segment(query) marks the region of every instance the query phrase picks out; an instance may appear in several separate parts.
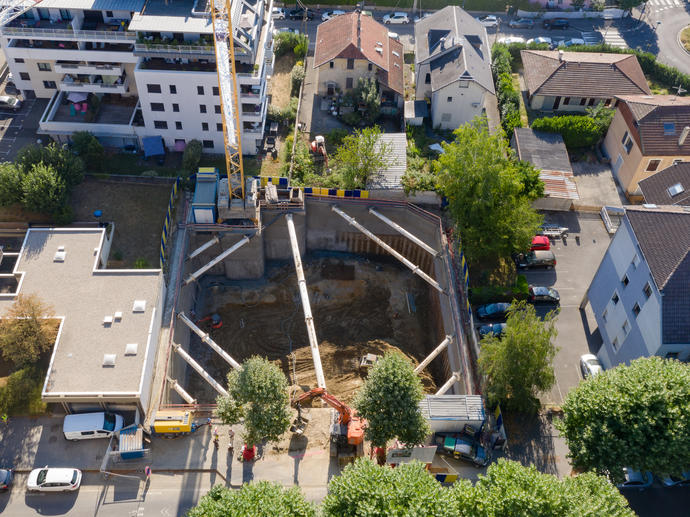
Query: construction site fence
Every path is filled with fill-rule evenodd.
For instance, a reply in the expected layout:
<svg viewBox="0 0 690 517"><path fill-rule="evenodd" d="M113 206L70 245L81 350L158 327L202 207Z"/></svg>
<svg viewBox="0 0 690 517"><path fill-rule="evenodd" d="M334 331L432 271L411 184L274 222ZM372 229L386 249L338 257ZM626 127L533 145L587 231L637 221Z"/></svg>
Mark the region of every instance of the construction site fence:
<svg viewBox="0 0 690 517"><path fill-rule="evenodd" d="M160 267L163 268L166 261L167 244L172 231L172 222L175 202L178 194L181 182L181 177L178 176L172 186L163 227L160 244Z"/></svg>

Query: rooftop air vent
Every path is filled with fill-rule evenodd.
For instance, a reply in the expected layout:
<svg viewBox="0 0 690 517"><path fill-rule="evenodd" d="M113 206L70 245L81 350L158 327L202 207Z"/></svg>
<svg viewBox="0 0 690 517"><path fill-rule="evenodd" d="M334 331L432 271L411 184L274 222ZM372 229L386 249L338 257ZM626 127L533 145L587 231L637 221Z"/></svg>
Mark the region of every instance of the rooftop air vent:
<svg viewBox="0 0 690 517"><path fill-rule="evenodd" d="M381 47L377 47L376 46L375 51L381 54L383 53L383 49Z"/></svg>
<svg viewBox="0 0 690 517"><path fill-rule="evenodd" d="M132 311L136 313L139 312L145 312L146 306L146 301L144 300L135 300L134 302Z"/></svg>
<svg viewBox="0 0 690 517"><path fill-rule="evenodd" d="M104 317L103 322L104 326L111 325L113 322L113 317L110 315L108 315Z"/></svg>
<svg viewBox="0 0 690 517"><path fill-rule="evenodd" d="M137 354L138 344L136 343L127 343L126 346L125 355L127 356L131 355L135 355Z"/></svg>
<svg viewBox="0 0 690 517"><path fill-rule="evenodd" d="M654 209L658 208L656 204L643 204L642 206L646 209Z"/></svg>
<svg viewBox="0 0 690 517"><path fill-rule="evenodd" d="M667 189L670 196L672 197L684 192L684 188L682 184L680 183L676 183Z"/></svg>
<svg viewBox="0 0 690 517"><path fill-rule="evenodd" d="M64 246L59 246L54 256L54 262L64 262L66 257L66 252Z"/></svg>
<svg viewBox="0 0 690 517"><path fill-rule="evenodd" d="M115 365L116 358L116 354L104 354L103 359L103 366L106 367L114 367Z"/></svg>

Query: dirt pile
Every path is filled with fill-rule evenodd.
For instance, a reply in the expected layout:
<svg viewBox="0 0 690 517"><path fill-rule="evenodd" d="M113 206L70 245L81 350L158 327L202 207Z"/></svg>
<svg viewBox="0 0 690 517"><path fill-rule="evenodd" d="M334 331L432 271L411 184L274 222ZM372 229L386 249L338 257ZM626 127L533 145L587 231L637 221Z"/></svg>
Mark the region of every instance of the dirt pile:
<svg viewBox="0 0 690 517"><path fill-rule="evenodd" d="M328 450L330 442L330 429L332 413L330 408L305 408L301 410L303 418L308 421L305 429L302 435L298 435L288 431L281 438L278 442L271 443L268 450L270 454L297 453L305 451L307 449L321 449ZM293 410L293 420L297 416L297 412Z"/></svg>

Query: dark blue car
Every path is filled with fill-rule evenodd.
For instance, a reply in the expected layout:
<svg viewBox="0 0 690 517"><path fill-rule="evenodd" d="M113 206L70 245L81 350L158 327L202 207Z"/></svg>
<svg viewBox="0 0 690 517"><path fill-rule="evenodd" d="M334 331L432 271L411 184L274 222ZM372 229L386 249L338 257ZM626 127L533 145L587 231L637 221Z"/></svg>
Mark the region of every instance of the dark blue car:
<svg viewBox="0 0 690 517"><path fill-rule="evenodd" d="M506 323L495 323L493 324L489 324L481 326L479 330L479 335L484 336L489 334L493 334L498 337L501 337L504 332L506 327Z"/></svg>

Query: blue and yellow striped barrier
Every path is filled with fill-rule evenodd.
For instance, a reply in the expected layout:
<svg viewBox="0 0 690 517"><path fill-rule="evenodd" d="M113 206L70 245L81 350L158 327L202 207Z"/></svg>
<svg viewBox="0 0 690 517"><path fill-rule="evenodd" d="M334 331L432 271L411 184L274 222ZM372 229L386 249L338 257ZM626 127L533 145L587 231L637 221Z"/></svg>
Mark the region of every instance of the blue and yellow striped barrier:
<svg viewBox="0 0 690 517"><path fill-rule="evenodd" d="M166 250L168 238L171 232L172 218L172 214L181 181L181 177L177 177L172 187L163 228L162 232L160 249L159 260L161 269L163 267L166 259Z"/></svg>
<svg viewBox="0 0 690 517"><path fill-rule="evenodd" d="M456 482L458 478L458 474L454 473L453 474L441 473L436 473L435 476L436 480L440 482L441 483L451 483Z"/></svg>
<svg viewBox="0 0 690 517"><path fill-rule="evenodd" d="M348 190L317 187L298 187L302 189L305 194L316 196L322 196L342 198L350 198L369 199L369 191L365 190L355 189ZM283 188L288 188L289 185L288 178L284 177L253 176L254 178L259 179L261 187L265 187L268 183Z"/></svg>

